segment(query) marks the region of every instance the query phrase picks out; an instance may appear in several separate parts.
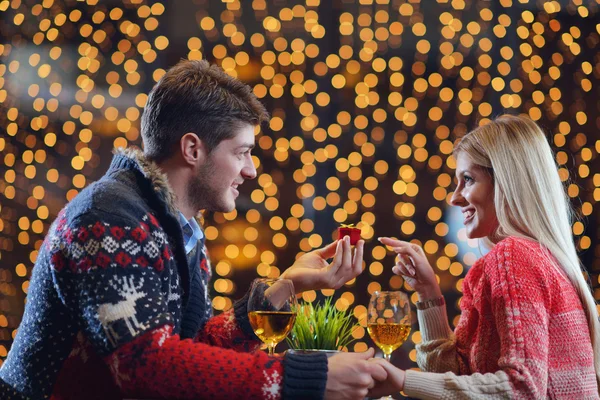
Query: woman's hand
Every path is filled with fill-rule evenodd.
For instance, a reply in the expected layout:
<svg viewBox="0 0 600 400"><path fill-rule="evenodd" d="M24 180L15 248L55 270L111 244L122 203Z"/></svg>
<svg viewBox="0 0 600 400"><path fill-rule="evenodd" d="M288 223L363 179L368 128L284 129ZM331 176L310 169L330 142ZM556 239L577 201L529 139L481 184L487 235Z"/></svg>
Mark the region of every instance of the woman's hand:
<svg viewBox="0 0 600 400"><path fill-rule="evenodd" d="M393 251L397 253L397 261L392 270L395 274L402 275L407 283L418 293L420 300L426 300L442 296L435 274L422 248L418 245L403 241L386 237L380 237L378 240L384 245L392 247Z"/></svg>
<svg viewBox="0 0 600 400"><path fill-rule="evenodd" d="M387 379L383 381L374 381L375 385L369 390L368 395L369 398L379 398L383 396L391 395L399 392L404 389L405 375L405 371L397 368L387 361L381 358L374 358L368 361L380 365L387 373Z"/></svg>
<svg viewBox="0 0 600 400"><path fill-rule="evenodd" d="M322 248L313 251L300 256L291 267L284 271L281 277L292 280L295 290L297 294L307 290L330 289L337 289L341 287L346 283L357 276L362 272L364 241L360 239L355 247L354 251L352 251L349 237L345 237ZM333 256L331 264L326 261Z"/></svg>

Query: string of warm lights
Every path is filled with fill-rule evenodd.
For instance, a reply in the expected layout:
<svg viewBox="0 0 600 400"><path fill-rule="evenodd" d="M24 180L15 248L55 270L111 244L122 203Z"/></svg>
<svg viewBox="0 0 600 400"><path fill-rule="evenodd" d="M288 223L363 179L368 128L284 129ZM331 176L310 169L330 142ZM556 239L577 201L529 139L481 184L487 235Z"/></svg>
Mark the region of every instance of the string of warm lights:
<svg viewBox="0 0 600 400"><path fill-rule="evenodd" d="M540 123L551 136L561 176L583 222L574 222L573 231L585 265L590 269L597 300L600 265L597 221L600 184L597 97L600 77L598 3L594 1L361 0L280 2L225 0L194 0L181 11L182 3L129 0L121 2L0 0L0 152L0 294L0 360L5 357L21 318L30 272L49 225L65 203L106 171L112 147L140 145L139 120L149 89L178 58L208 59L249 84L273 115L268 127L256 130L257 147L254 158L259 178L245 184L237 212L207 215L204 223L215 270L213 307L218 311L229 309L255 275L277 277L298 255L330 242L339 223L356 223L366 241L365 273L336 293L336 308L350 309L365 327L367 297L375 290L411 289L391 273L393 254L373 239L379 236L395 236L421 244L432 261L448 299L451 322L456 323L464 273L480 255L477 241L469 240L447 204L454 186L453 140L502 112L524 113ZM194 32L181 41L182 24L172 22L193 10ZM371 342L361 327L350 350L363 351ZM415 361L414 343L421 341L418 329L402 349ZM317 292L306 292L303 300L315 301ZM400 366L415 366L398 356Z"/></svg>

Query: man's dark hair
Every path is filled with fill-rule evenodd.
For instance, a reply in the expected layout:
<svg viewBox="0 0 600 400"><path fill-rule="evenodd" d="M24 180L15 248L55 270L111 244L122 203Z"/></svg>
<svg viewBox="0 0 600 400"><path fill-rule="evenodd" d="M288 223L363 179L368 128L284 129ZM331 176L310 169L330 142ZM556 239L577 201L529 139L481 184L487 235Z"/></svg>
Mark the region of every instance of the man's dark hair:
<svg viewBox="0 0 600 400"><path fill-rule="evenodd" d="M249 86L228 75L216 65L210 65L206 60L196 61L183 60L167 71L150 92L141 120L141 131L146 157L158 163L170 157L183 135L189 132L195 132L211 151L223 140L233 137L237 128L243 123L257 125L270 119L266 109L253 93Z"/></svg>

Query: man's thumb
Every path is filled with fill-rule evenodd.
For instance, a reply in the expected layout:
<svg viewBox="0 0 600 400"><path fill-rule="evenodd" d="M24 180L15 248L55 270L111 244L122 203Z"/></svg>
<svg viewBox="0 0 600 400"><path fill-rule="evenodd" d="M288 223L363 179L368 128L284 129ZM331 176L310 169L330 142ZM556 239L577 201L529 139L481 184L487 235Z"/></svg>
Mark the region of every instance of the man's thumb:
<svg viewBox="0 0 600 400"><path fill-rule="evenodd" d="M375 352L374 348L370 347L367 351L360 353L355 353L353 354L357 354L358 358L366 360L367 360L374 357Z"/></svg>

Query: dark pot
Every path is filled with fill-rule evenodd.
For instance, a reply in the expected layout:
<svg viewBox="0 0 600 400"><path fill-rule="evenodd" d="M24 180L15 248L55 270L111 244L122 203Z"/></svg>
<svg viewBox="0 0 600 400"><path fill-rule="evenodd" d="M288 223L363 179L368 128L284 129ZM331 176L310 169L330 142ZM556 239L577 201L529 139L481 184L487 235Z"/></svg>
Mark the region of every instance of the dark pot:
<svg viewBox="0 0 600 400"><path fill-rule="evenodd" d="M304 349L299 350L291 349L286 350L291 354L312 354L325 353L328 358L336 354L340 353L340 351L336 350L330 350L312 349L308 349L304 350Z"/></svg>

